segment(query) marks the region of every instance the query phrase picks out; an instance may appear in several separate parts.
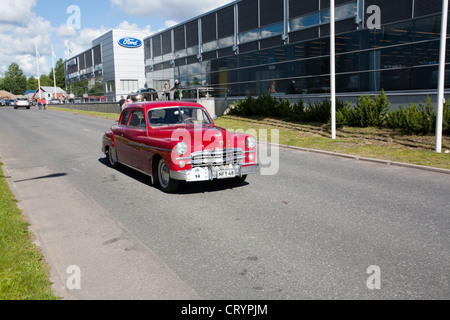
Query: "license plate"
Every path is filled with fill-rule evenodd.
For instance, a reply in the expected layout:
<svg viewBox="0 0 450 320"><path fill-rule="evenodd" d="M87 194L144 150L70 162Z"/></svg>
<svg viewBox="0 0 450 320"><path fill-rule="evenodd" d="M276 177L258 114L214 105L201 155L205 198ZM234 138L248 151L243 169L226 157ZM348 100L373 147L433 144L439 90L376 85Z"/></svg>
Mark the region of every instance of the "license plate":
<svg viewBox="0 0 450 320"><path fill-rule="evenodd" d="M209 172L208 168L196 168L191 170L187 177L187 181L190 182L201 181L205 181L209 180Z"/></svg>
<svg viewBox="0 0 450 320"><path fill-rule="evenodd" d="M217 178L219 179L234 178L236 176L235 171L236 170L224 170L222 171L218 171L217 174Z"/></svg>

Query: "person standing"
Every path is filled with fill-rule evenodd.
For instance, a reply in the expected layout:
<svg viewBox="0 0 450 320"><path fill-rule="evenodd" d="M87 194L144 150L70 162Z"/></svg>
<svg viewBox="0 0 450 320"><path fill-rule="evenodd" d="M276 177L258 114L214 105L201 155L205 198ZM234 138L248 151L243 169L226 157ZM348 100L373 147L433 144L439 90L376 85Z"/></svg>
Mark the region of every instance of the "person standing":
<svg viewBox="0 0 450 320"><path fill-rule="evenodd" d="M122 111L126 100L125 101L124 96L121 96L121 99L119 101L120 111Z"/></svg>
<svg viewBox="0 0 450 320"><path fill-rule="evenodd" d="M171 92L169 81L166 80L165 83L163 90L164 99L168 101L170 101L170 90Z"/></svg>
<svg viewBox="0 0 450 320"><path fill-rule="evenodd" d="M174 90L174 100L181 100L181 93L180 91L181 87L177 79L175 82L175 83L174 87L170 90Z"/></svg>
<svg viewBox="0 0 450 320"><path fill-rule="evenodd" d="M270 87L269 85L268 92L269 94L273 93L277 93L278 91L277 86L275 81L272 81Z"/></svg>
<svg viewBox="0 0 450 320"><path fill-rule="evenodd" d="M289 94L298 94L298 91L296 85L296 83L293 79L289 85L286 93Z"/></svg>
<svg viewBox="0 0 450 320"><path fill-rule="evenodd" d="M43 108L46 109L47 102L45 98L43 98L42 101Z"/></svg>

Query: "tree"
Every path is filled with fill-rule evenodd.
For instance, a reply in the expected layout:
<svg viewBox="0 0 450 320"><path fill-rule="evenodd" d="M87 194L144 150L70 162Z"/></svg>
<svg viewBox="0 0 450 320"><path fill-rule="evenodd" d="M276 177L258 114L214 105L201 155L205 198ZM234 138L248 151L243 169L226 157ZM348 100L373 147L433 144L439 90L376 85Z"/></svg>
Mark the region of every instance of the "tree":
<svg viewBox="0 0 450 320"><path fill-rule="evenodd" d="M5 90L15 95L22 95L26 92L27 79L23 72L17 63L13 62L5 73L5 76L3 82L3 86Z"/></svg>
<svg viewBox="0 0 450 320"><path fill-rule="evenodd" d="M26 89L29 90L37 90L38 88L38 81L34 76L30 76L27 81Z"/></svg>
<svg viewBox="0 0 450 320"><path fill-rule="evenodd" d="M52 87L53 85L53 75L51 78L48 76L44 74L40 76L40 83L41 87L43 86Z"/></svg>
<svg viewBox="0 0 450 320"><path fill-rule="evenodd" d="M59 59L56 63L55 69L56 87L65 88L65 76L64 63L63 59ZM51 79L53 79L53 68L51 71Z"/></svg>

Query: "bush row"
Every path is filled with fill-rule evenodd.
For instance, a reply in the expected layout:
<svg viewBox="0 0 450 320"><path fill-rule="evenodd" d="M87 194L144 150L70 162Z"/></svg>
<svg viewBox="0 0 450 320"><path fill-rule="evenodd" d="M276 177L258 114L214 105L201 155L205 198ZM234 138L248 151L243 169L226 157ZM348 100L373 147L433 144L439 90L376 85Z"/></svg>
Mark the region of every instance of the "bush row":
<svg viewBox="0 0 450 320"><path fill-rule="evenodd" d="M436 109L428 96L425 106L423 103L415 104L410 102L409 107L401 106L393 111L390 110L390 102L383 90L372 99L368 94L360 96L355 106L348 102L337 100L336 105L336 123L338 127L346 126L357 127L386 127L403 130L408 133L423 134L435 133L436 124ZM327 100L306 103L301 99L294 104L287 100L277 99L269 94L263 94L257 98L249 97L242 101L235 103L228 114L247 117L269 117L296 122L329 124L331 117L331 102ZM443 127L443 134L450 135L450 101L446 101L444 106Z"/></svg>

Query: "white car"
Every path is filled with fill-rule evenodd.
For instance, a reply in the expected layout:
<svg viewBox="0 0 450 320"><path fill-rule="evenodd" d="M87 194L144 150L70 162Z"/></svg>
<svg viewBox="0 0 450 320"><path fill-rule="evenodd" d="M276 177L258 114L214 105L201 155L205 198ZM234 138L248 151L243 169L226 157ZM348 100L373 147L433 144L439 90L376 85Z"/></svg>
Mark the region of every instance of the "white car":
<svg viewBox="0 0 450 320"><path fill-rule="evenodd" d="M21 107L25 108L30 109L31 105L31 104L28 98L16 98L14 104L14 109L19 109L17 108Z"/></svg>

